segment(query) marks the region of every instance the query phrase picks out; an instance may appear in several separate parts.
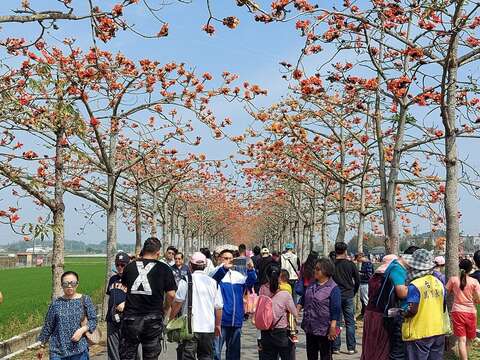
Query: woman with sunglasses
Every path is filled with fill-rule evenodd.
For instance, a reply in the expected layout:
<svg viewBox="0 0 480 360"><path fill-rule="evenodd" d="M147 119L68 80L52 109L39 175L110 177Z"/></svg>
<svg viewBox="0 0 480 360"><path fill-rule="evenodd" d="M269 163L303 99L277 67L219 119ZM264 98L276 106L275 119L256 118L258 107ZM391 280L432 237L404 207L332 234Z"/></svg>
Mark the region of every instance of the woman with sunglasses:
<svg viewBox="0 0 480 360"><path fill-rule="evenodd" d="M94 306L89 296L77 293L77 289L79 282L79 278L78 274L72 271L68 271L61 275L61 282L64 295L52 301L49 307L46 317L44 325L38 339L41 343L41 349L38 355L39 359L43 357L43 349L48 341L49 345L50 360L89 360L88 345L85 335L86 331L93 332L96 327L96 314ZM86 315L87 320L87 324L82 326L82 321Z"/></svg>
<svg viewBox="0 0 480 360"><path fill-rule="evenodd" d="M301 326L306 335L307 360L318 360L319 353L321 360L332 360L332 346L333 342L339 334L337 323L340 319L341 305L341 293L339 288L332 278L335 268L331 260L327 258L319 258L315 264L315 282L305 289L305 293L296 308L300 311L303 306L304 312L303 320Z"/></svg>

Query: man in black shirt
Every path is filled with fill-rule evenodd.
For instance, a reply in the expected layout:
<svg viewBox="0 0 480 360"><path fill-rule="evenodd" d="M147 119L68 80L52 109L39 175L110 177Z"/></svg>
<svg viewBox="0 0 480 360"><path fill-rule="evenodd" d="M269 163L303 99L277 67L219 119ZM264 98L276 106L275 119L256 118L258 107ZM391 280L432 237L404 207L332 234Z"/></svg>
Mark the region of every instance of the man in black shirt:
<svg viewBox="0 0 480 360"><path fill-rule="evenodd" d="M107 360L120 360L119 348L120 338L121 320L123 316L123 312L126 298L125 288L121 283L124 270L130 260L129 256L124 252L118 252L115 258L115 264L116 272L110 279L108 284L106 293L109 297L107 314L105 319L107 324Z"/></svg>
<svg viewBox="0 0 480 360"><path fill-rule="evenodd" d="M159 261L161 243L157 238L151 237L146 240L142 250L143 258L137 261L132 262L125 268L122 283L127 289L127 294L122 327L122 340L120 352L122 360L136 360L138 344L142 344L143 360L157 360L161 350L161 342L163 330L163 321L164 315L171 305L175 295L176 285L173 273L168 265ZM164 298L166 294L166 298L164 309Z"/></svg>
<svg viewBox="0 0 480 360"><path fill-rule="evenodd" d="M333 277L341 291L341 296L342 312L345 324L346 330L347 350L349 354L356 354L356 349L354 307L354 298L360 286L359 272L354 263L347 259L347 245L343 242L338 242L335 245L336 260L335 258L335 273ZM340 352L341 342L340 336L338 336L334 342L333 348L333 352L337 354Z"/></svg>

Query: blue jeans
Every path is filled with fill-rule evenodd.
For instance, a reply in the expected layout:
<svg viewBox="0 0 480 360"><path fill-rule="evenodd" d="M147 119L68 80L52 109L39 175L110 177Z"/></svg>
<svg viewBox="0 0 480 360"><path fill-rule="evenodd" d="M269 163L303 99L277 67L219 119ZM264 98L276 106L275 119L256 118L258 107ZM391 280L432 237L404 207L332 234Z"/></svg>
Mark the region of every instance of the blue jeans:
<svg viewBox="0 0 480 360"><path fill-rule="evenodd" d="M343 315L346 331L346 336L347 348L350 352L350 350L355 350L356 346L355 331L354 307L354 303L353 298L348 298L346 299L342 299L341 302L342 311L341 316ZM334 351L340 350L341 346L341 336L338 336L334 342L333 347Z"/></svg>
<svg viewBox="0 0 480 360"><path fill-rule="evenodd" d="M79 354L65 357L61 357L57 355L53 354L50 354L50 360L89 360L89 355L88 350L84 352Z"/></svg>
<svg viewBox="0 0 480 360"><path fill-rule="evenodd" d="M216 337L214 342L215 344L215 360L221 360L222 349L225 342L226 344L226 360L240 360L241 340L241 327L222 326L222 334L220 337Z"/></svg>

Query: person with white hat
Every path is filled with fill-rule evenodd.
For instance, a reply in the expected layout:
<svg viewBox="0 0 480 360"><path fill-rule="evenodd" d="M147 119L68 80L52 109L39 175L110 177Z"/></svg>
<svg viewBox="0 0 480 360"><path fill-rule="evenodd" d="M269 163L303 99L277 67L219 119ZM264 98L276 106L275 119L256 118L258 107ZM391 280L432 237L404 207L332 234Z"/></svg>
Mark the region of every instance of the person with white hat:
<svg viewBox="0 0 480 360"><path fill-rule="evenodd" d="M217 282L207 274L204 270L207 264L207 259L205 255L200 252L195 252L190 259L189 266L191 274L187 276L191 278L192 288L191 310L193 338L180 344L177 350L177 359L182 360L196 359L201 360L212 360L214 353L213 343L215 335L220 335L223 303L220 287L217 287ZM187 314L188 309L185 305L188 301L188 282L184 279L180 279L170 315L170 320L174 319L181 310L183 314Z"/></svg>
<svg viewBox="0 0 480 360"><path fill-rule="evenodd" d="M442 270L445 266L445 258L442 256L436 256L434 260L436 266L433 272L433 275L437 278L445 285L446 283L446 279L445 275L442 271Z"/></svg>

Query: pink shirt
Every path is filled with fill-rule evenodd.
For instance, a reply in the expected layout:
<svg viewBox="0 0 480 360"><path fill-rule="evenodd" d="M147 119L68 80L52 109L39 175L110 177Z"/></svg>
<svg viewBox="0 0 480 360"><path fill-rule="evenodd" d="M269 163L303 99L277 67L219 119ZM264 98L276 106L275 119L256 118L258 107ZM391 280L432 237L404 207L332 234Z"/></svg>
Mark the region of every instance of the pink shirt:
<svg viewBox="0 0 480 360"><path fill-rule="evenodd" d="M269 284L265 284L261 286L259 291L259 295L262 295L272 297L273 311L273 324L276 324L275 327L276 328L284 329L288 327L288 313L292 314L295 318L297 315L297 311L291 295L287 291L281 290L276 293L273 297L268 285Z"/></svg>
<svg viewBox="0 0 480 360"><path fill-rule="evenodd" d="M449 292L453 292L454 296L454 301L452 311L457 312L472 313L476 313L475 303L478 303L480 300L480 286L479 282L475 279L468 276L466 278L467 280L466 285L463 291L460 288L460 278L457 276L450 278L446 286L446 288Z"/></svg>

